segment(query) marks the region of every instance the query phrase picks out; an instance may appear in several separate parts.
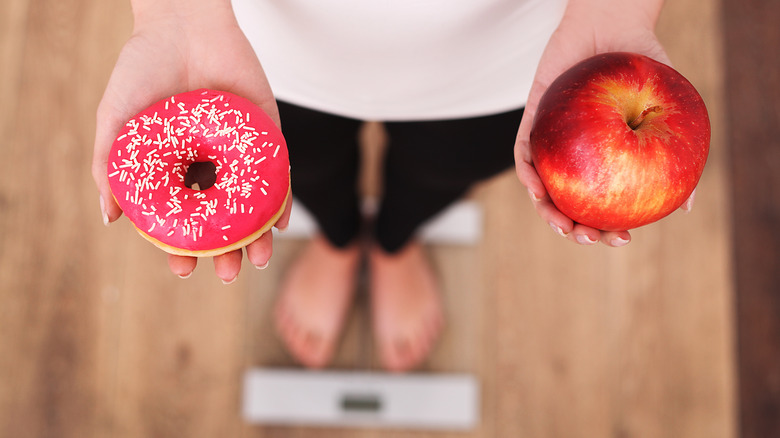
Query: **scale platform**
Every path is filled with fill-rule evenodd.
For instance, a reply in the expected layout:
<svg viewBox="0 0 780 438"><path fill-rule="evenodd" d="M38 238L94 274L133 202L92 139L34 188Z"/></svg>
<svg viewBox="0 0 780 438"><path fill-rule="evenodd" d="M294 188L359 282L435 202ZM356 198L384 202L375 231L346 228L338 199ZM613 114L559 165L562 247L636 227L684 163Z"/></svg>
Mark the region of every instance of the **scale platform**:
<svg viewBox="0 0 780 438"><path fill-rule="evenodd" d="M246 421L253 424L299 426L364 427L466 431L476 427L479 420L479 384L473 376L466 374L390 374L366 372L314 371L291 369L266 369L254 368L245 373L243 404L243 415Z"/></svg>
<svg viewBox="0 0 780 438"><path fill-rule="evenodd" d="M481 240L483 228L483 215L482 208L476 201L465 199L456 202L420 226L419 237L423 242L435 244L466 245L475 245ZM317 228L316 222L309 211L301 203L294 199L292 209L289 226L286 232L275 236L282 239L289 238L293 239L308 238L316 232ZM365 216L372 216L376 213L378 200L373 198L365 198L362 204L362 211Z"/></svg>

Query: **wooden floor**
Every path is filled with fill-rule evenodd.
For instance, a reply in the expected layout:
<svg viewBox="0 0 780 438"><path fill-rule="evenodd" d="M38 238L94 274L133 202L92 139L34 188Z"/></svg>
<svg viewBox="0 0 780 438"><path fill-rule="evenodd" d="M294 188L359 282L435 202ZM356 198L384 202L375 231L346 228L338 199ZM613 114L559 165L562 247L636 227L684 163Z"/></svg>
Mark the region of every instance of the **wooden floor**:
<svg viewBox="0 0 780 438"><path fill-rule="evenodd" d="M482 185L471 196L484 206L486 225L483 242L474 247L432 246L430 250L446 290L448 331L422 372L471 372L479 378L483 391L480 426L471 433L262 427L245 424L240 416L241 375L248 366L294 366L271 331L270 308L280 275L303 242L279 241L268 271L246 269L234 285L222 286L205 259L192 278L183 281L168 272L164 255L136 235L126 220L103 228L90 172L95 109L119 49L132 28L125 0L4 0L0 21L0 237L0 436L5 437L493 437L674 437L731 438L739 435L739 412L730 177L728 160L720 0L677 0L667 3L658 31L676 67L700 89L712 114L713 147L692 214L679 213L635 232L628 248L580 247L557 237L534 213L525 192L510 172ZM362 297L355 311L334 367L341 369L377 369Z"/></svg>

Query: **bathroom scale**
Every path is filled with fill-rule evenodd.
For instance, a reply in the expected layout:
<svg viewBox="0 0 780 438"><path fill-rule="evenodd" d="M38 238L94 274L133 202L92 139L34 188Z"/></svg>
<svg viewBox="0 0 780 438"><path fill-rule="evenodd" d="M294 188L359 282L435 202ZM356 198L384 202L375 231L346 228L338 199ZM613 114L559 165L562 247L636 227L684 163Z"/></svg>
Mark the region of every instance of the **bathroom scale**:
<svg viewBox="0 0 780 438"><path fill-rule="evenodd" d="M242 407L244 419L249 423L261 425L356 427L420 429L463 431L470 430L477 426L479 419L479 384L474 376L467 374L429 374L425 373L393 374L374 372L330 371L315 371L296 369L274 369L254 368L247 371L245 375Z"/></svg>
<svg viewBox="0 0 780 438"><path fill-rule="evenodd" d="M483 226L483 215L482 208L476 201L465 199L456 202L420 226L419 237L424 242L434 244L472 245L479 242L482 236ZM294 199L292 209L289 226L284 233L277 234L274 238L308 238L316 232L318 226L312 216L301 203ZM372 216L376 213L378 200L371 198L365 198L362 203L362 213L366 216Z"/></svg>

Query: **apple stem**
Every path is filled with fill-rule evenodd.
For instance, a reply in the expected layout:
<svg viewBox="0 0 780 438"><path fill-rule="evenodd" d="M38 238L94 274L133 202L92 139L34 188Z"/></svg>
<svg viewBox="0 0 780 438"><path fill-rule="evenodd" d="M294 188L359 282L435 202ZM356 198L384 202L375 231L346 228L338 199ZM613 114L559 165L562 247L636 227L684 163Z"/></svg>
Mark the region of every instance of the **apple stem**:
<svg viewBox="0 0 780 438"><path fill-rule="evenodd" d="M661 112L662 108L658 105L647 108L643 111L633 120L628 123L629 127L633 130L636 130L642 123L649 114L657 112Z"/></svg>

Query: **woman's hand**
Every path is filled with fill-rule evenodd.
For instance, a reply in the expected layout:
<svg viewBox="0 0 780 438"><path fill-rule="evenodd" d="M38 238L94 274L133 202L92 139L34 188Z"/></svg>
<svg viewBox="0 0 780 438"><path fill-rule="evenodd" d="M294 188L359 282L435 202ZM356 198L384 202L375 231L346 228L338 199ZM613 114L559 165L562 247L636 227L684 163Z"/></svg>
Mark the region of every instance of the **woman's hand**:
<svg viewBox="0 0 780 438"><path fill-rule="evenodd" d="M122 50L98 108L92 172L100 194L100 204L105 225L118 219L123 213L111 194L106 170L109 151L118 132L129 119L148 106L171 95L200 88L210 88L231 92L244 97L259 105L279 126L279 115L273 95L255 53L239 28L228 0L190 0L182 3L172 0L138 0L133 3L135 19L134 32ZM232 282L237 276L241 267L242 251L237 250L214 258L216 275L226 283ZM251 263L261 268L267 264L272 252L272 233L268 232L245 248ZM197 258L169 255L169 265L172 272L182 277L190 276L197 263ZM288 225L291 202L288 202L286 211L275 225L283 230Z"/></svg>
<svg viewBox="0 0 780 438"><path fill-rule="evenodd" d="M622 0L570 0L563 18L547 45L539 64L519 129L515 149L516 171L519 179L526 187L539 216L544 220L559 234L581 244L594 244L600 241L611 246L622 246L629 243L631 237L629 231L603 231L576 223L557 209L550 198L532 162L529 139L532 125L540 98L554 80L567 69L579 61L599 53L619 51L625 51L643 54L663 63L670 64L669 59L655 35L654 28L662 6L662 0L632 0L627 2ZM682 209L689 210L693 201L693 194Z"/></svg>

